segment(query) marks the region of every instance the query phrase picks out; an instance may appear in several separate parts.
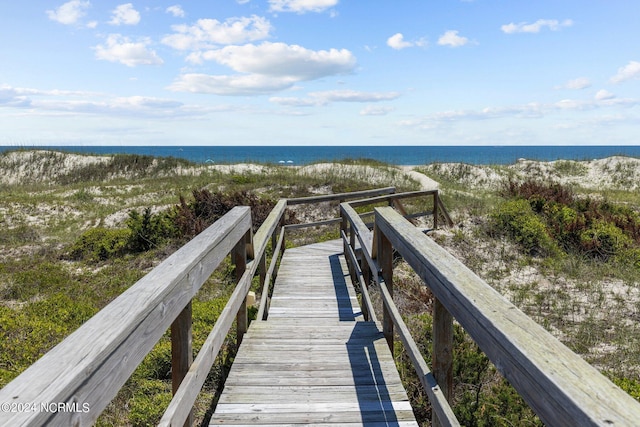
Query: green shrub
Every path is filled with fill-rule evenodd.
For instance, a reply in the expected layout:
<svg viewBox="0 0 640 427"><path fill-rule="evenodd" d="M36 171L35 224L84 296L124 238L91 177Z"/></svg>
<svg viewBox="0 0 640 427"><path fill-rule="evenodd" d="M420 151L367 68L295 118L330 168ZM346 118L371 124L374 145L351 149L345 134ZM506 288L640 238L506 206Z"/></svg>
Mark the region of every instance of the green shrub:
<svg viewBox="0 0 640 427"><path fill-rule="evenodd" d="M6 384L38 359L97 312L97 308L82 295L69 295L63 291L44 299L29 303L22 307L12 308L0 305L0 336L4 337L0 341L0 388Z"/></svg>
<svg viewBox="0 0 640 427"><path fill-rule="evenodd" d="M0 296L6 299L12 299L26 301L38 295L48 294L55 291L66 288L73 285L73 280L70 274L62 265L40 259L35 259L29 269L16 271L12 276L13 280L8 281Z"/></svg>
<svg viewBox="0 0 640 427"><path fill-rule="evenodd" d="M160 340L143 360L134 373L136 379L144 379L167 380L171 379L171 342L169 338L169 334L168 334Z"/></svg>
<svg viewBox="0 0 640 427"><path fill-rule="evenodd" d="M452 408L461 425L470 426L508 426L519 425L542 426L541 422L513 387L501 377L488 358L462 328L455 323L454 328L453 404ZM431 417L431 408L425 393L409 358L403 350L400 343L396 343L395 351L398 368L419 423L428 423ZM432 316L426 312L408 317L407 324L425 360L430 363L432 355Z"/></svg>
<svg viewBox="0 0 640 427"><path fill-rule="evenodd" d="M585 228L586 220L583 214L568 206L557 203L549 203L545 205L544 210L548 223L554 237L560 246L566 251L576 248L579 244L580 238L580 230Z"/></svg>
<svg viewBox="0 0 640 427"><path fill-rule="evenodd" d="M128 248L133 252L144 252L156 247L168 239L177 235L177 228L175 227L170 214L163 212L154 215L148 206L141 215L137 210L132 210L127 221L127 226L130 232L128 243Z"/></svg>
<svg viewBox="0 0 640 427"><path fill-rule="evenodd" d="M605 261L619 255L625 250L631 246L632 242L631 238L613 223L600 220L595 220L588 229L584 230L580 235L580 242L582 250L586 253L590 254L594 257Z"/></svg>
<svg viewBox="0 0 640 427"><path fill-rule="evenodd" d="M499 230L503 230L512 237L530 254L553 255L557 255L561 253L558 247L550 235L545 224L534 212L528 201L523 199L517 199L504 202L493 216L496 226Z"/></svg>
<svg viewBox="0 0 640 427"><path fill-rule="evenodd" d="M615 384L635 399L640 402L640 381L633 379L616 377L612 379Z"/></svg>
<svg viewBox="0 0 640 427"><path fill-rule="evenodd" d="M102 227L98 227L85 231L72 246L70 250L70 257L77 260L83 259L95 262L99 261L103 261L114 257L123 255L127 250L131 236L131 231L128 229L109 229Z"/></svg>
<svg viewBox="0 0 640 427"><path fill-rule="evenodd" d="M171 384L160 380L141 380L134 395L128 403L130 409L129 416L129 420L132 426L137 427L143 427L157 425L164 412L168 406L171 400Z"/></svg>

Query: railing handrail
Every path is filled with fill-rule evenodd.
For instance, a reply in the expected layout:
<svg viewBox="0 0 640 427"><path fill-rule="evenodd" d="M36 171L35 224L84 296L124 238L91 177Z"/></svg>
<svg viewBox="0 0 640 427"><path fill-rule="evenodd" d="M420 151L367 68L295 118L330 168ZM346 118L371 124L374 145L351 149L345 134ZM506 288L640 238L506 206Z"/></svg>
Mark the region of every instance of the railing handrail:
<svg viewBox="0 0 640 427"><path fill-rule="evenodd" d="M292 205L314 203L333 201L342 201L364 197L371 197L386 194L395 193L396 189L395 187L384 187L375 189L352 192L323 195L287 199L287 204Z"/></svg>
<svg viewBox="0 0 640 427"><path fill-rule="evenodd" d="M640 419L640 404L517 308L450 254L418 230L390 207L376 208L376 232L380 232L417 273L432 291L434 295L476 342L498 369L546 424L567 426L606 425L635 425Z"/></svg>
<svg viewBox="0 0 640 427"><path fill-rule="evenodd" d="M253 237L251 250L253 260L246 265L246 269L243 273L227 303L217 319L213 328L206 339L172 399L158 425L159 427L180 426L184 425L212 366L240 308L245 301L248 292L252 284L252 280L258 269L263 263L268 243L284 215L286 208L286 199L281 199L274 207Z"/></svg>
<svg viewBox="0 0 640 427"><path fill-rule="evenodd" d="M219 264L251 229L250 208L236 207L165 260L85 323L16 378L0 390L0 402L14 404L63 404L74 405L81 410L48 412L39 411L0 412L0 425L44 425L48 423L73 426L92 424L153 347Z"/></svg>
<svg viewBox="0 0 640 427"><path fill-rule="evenodd" d="M173 327L186 315L187 322L178 328L188 328L176 339L189 341L188 346L179 349L189 361L177 380L174 376L175 394L160 425L181 425L188 417L194 401L233 321L233 316L238 312L238 324L243 312L246 319L246 296L256 271L260 268L263 287L259 319L267 316L269 284L284 243L284 215L288 205L338 200L343 201L369 196L378 197L394 193L395 187L296 199L281 199L253 237L250 208L236 207L164 261L100 311L16 378L0 390L0 402L19 404L64 404L81 411L31 412L0 412L0 425L40 425L48 423L63 425L85 425L93 423L169 327ZM190 362L190 303L200 288L225 257L233 252L240 273L236 287L194 362ZM374 245L371 232L349 204L343 203L340 209L354 216L355 232L365 253L370 253ZM266 271L266 250L271 237L273 254L268 271ZM415 196L421 191L392 196L391 200ZM335 220L326 221L327 225L339 222ZM368 263L375 266L373 259L369 258ZM247 255L254 259L247 264Z"/></svg>
<svg viewBox="0 0 640 427"><path fill-rule="evenodd" d="M373 306L367 290L368 280L361 277L371 277L380 287L384 310L383 328L388 340L393 336L393 330L391 325L395 325L409 357L433 408L434 413L437 414L440 426L460 426L444 394L420 353L416 344L393 301L392 295L387 287L382 274L382 269L376 256L378 251L378 244L373 232L366 226L351 204L345 202L340 205L341 214L351 235L350 240L343 229L342 237L345 242L345 251L349 254L350 268L355 270L354 275L361 284L364 305L363 310L368 320L377 320ZM362 266L353 262L355 239L359 242L361 248ZM363 201L358 205L364 205L378 202L374 201L369 203Z"/></svg>

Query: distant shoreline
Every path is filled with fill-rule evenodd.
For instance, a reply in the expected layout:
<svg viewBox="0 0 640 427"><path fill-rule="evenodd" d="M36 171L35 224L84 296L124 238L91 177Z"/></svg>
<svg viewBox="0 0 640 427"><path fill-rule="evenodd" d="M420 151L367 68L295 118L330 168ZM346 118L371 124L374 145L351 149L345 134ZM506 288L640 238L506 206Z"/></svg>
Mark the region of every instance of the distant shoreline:
<svg viewBox="0 0 640 427"><path fill-rule="evenodd" d="M313 163L363 159L367 159L399 166L411 166L438 163L465 163L479 165L490 165L494 164L507 165L516 163L520 159L539 161L570 160L583 161L619 156L640 158L640 145L638 146L334 146L157 146L0 146L0 153L13 150L52 150L83 154L109 155L118 154L133 154L158 157L174 157L188 160L195 163L214 164L227 164L250 163L292 165L300 166Z"/></svg>

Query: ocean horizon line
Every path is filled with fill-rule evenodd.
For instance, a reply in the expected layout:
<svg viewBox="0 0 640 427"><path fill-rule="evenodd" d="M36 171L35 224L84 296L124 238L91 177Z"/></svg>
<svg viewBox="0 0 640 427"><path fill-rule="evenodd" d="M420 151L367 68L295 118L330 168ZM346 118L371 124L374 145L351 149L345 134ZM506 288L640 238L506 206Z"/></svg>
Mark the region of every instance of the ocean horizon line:
<svg viewBox="0 0 640 427"><path fill-rule="evenodd" d="M108 155L119 154L131 154L181 158L197 163L220 163L224 164L247 163L302 165L326 161L333 161L367 159L395 165L408 166L435 163L510 164L522 159L542 161L567 160L585 161L615 156L640 157L640 146L626 145L563 145L540 145L524 146L520 145L444 146L380 146L376 145L370 146L357 145L351 146L303 146L299 145L273 146L269 145L241 146L168 145L154 146L150 145L136 146L114 145L38 145L34 146L0 146L0 152L19 150L52 150L84 154Z"/></svg>

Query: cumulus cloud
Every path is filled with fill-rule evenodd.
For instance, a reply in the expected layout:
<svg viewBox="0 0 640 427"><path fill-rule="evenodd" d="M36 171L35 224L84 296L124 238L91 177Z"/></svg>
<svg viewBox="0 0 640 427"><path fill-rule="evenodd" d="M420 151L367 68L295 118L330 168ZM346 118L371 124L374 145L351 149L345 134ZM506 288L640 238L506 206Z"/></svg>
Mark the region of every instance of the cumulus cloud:
<svg viewBox="0 0 640 427"><path fill-rule="evenodd" d="M139 12L135 10L131 2L126 4L122 4L116 7L112 12L112 18L109 24L118 26L121 25L137 25L140 21L141 17Z"/></svg>
<svg viewBox="0 0 640 427"><path fill-rule="evenodd" d="M458 35L458 30L449 30L444 33L438 40L438 45L454 47L460 47L465 45L469 42L468 38Z"/></svg>
<svg viewBox="0 0 640 427"><path fill-rule="evenodd" d="M267 94L283 90L292 86L297 80L285 77L274 77L254 74L248 75L211 75L194 73L192 74L184 74L178 77L178 79L167 88L172 91L234 96Z"/></svg>
<svg viewBox="0 0 640 427"><path fill-rule="evenodd" d="M640 62L636 61L630 61L627 65L619 69L616 75L615 75L609 80L613 83L622 83L622 82L634 79L640 79Z"/></svg>
<svg viewBox="0 0 640 427"><path fill-rule="evenodd" d="M240 95L272 93L291 87L298 82L317 79L332 75L346 74L352 72L356 64L355 58L351 52L345 49L340 50L336 49L313 51L297 45L289 45L282 43L263 42L259 45L248 44L227 46L221 49L208 51L201 54L201 60L211 60L228 67L240 74L229 75L186 74L179 77L168 89L178 91L210 93L224 95Z"/></svg>
<svg viewBox="0 0 640 427"><path fill-rule="evenodd" d="M387 45L393 48L394 49L398 50L410 47L413 45L411 43L404 40L404 36L400 33L397 33L387 39Z"/></svg>
<svg viewBox="0 0 640 427"><path fill-rule="evenodd" d="M229 18L225 22L221 22L215 19L201 19L192 25L177 25L171 26L175 34L167 35L162 39L162 43L178 50L194 50L209 49L219 45L236 44L265 39L269 36L273 28L267 19L254 15L250 17Z"/></svg>
<svg viewBox="0 0 640 427"><path fill-rule="evenodd" d="M173 5L168 7L165 11L165 12L170 14L174 16L175 17L185 17L185 12L180 5Z"/></svg>
<svg viewBox="0 0 640 427"><path fill-rule="evenodd" d="M426 41L422 38L416 41L409 41L405 40L402 33L396 33L387 39L387 45L392 48L398 50L411 47L418 46L426 46Z"/></svg>
<svg viewBox="0 0 640 427"><path fill-rule="evenodd" d="M585 77L582 77L570 80L563 85L555 87L558 89L562 89L579 90L587 88L591 86L591 83L589 79Z"/></svg>
<svg viewBox="0 0 640 427"><path fill-rule="evenodd" d="M204 52L202 56L207 60L213 60L221 64L225 65L238 72L281 77L290 77L298 81L316 79L330 75L350 73L356 65L355 58L351 52L345 49L335 49L314 51L298 45L291 45L279 43L264 42L258 45L251 44L227 46L221 49Z"/></svg>
<svg viewBox="0 0 640 427"><path fill-rule="evenodd" d="M599 90L595 95L595 99L598 100L607 100L615 98L615 95L612 93L608 91L603 89L604 90Z"/></svg>
<svg viewBox="0 0 640 427"><path fill-rule="evenodd" d="M339 0L269 0L270 11L275 12L292 12L302 14L309 12L322 12L335 6L338 4Z"/></svg>
<svg viewBox="0 0 640 427"><path fill-rule="evenodd" d="M46 12L49 19L67 25L71 25L76 23L85 15L87 10L90 6L90 1L72 0L63 4L54 10L47 10Z"/></svg>
<svg viewBox="0 0 640 427"><path fill-rule="evenodd" d="M150 38L143 38L135 42L119 34L110 34L107 38L105 45L98 45L94 48L97 59L113 62L119 62L125 65L132 67L139 65L160 65L164 61L157 55L155 51L147 48L151 43Z"/></svg>
<svg viewBox="0 0 640 427"><path fill-rule="evenodd" d="M523 33L539 33L543 28L547 28L553 31L557 31L564 27L569 27L573 25L573 21L571 19L567 19L561 22L555 19L541 19L533 23L529 23L523 22L506 24L501 26L501 30L506 34Z"/></svg>

